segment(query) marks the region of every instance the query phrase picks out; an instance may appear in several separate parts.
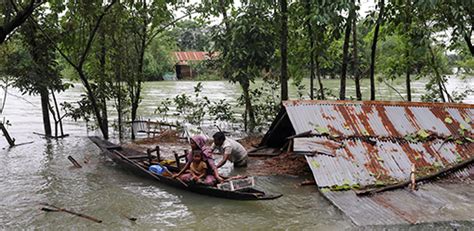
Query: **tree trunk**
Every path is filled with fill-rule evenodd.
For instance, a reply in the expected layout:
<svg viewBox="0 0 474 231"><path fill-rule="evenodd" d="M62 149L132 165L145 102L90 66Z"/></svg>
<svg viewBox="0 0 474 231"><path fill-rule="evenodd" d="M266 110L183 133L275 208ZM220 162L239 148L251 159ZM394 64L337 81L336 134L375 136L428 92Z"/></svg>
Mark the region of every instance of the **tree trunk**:
<svg viewBox="0 0 474 231"><path fill-rule="evenodd" d="M0 110L0 114L2 114L5 107L7 95L8 93L8 88L9 84L8 82L8 78L6 78L2 81L4 81L3 86L0 87L3 89L3 97L1 106Z"/></svg>
<svg viewBox="0 0 474 231"><path fill-rule="evenodd" d="M43 121L45 136L50 137L52 134L50 121L49 112L49 97L47 89L45 89L40 91L41 102L42 112Z"/></svg>
<svg viewBox="0 0 474 231"><path fill-rule="evenodd" d="M118 121L119 137L120 141L123 137L122 130L123 125L122 127L122 106L121 91L121 86L119 81L118 83L118 96L117 103ZM133 123L132 126L133 128Z"/></svg>
<svg viewBox="0 0 474 231"><path fill-rule="evenodd" d="M343 48L343 54L342 71L340 79L340 91L339 98L340 100L344 100L346 99L345 94L346 96L346 78L348 59L348 52L350 36L352 20L352 13L350 13L347 19L345 33Z"/></svg>
<svg viewBox="0 0 474 231"><path fill-rule="evenodd" d="M47 39L51 41L57 50L60 54L76 71L83 85L86 89L87 96L91 102L90 102L95 116L100 129L103 135L104 139L108 139L108 124L106 123L104 124L100 113L101 111L97 102L97 98L91 87L86 74L84 71L83 66L87 58L87 56L92 46L92 44L101 22L105 15L108 11L117 1L115 0L111 0L108 6L106 6L104 10L95 23L92 30L89 35L87 42L82 53L81 53L79 61L75 63L60 49L48 35L45 31L41 29L40 25L35 21L35 25L40 29Z"/></svg>
<svg viewBox="0 0 474 231"><path fill-rule="evenodd" d="M99 65L99 71L101 79L100 81L99 79L99 86L102 91L106 89L106 83L107 79L106 72L106 53L105 34L103 30L100 30L100 36L99 40L100 46L100 52L98 53ZM100 94L99 96L101 104L102 121L101 122L102 125L106 131L107 135L108 133L108 120L107 105L106 98L105 94Z"/></svg>
<svg viewBox="0 0 474 231"><path fill-rule="evenodd" d="M225 1L223 0L219 0L219 8L220 10L222 15L225 28L224 29L225 40L223 43L223 47L222 60L226 60L228 55L228 41L230 41L229 36L230 29L230 25L227 13ZM223 74L224 79L229 79L230 77L230 73L231 73L230 69L224 67Z"/></svg>
<svg viewBox="0 0 474 231"><path fill-rule="evenodd" d="M360 77L358 60L357 39L357 16L355 10L356 9L355 4L356 4L355 0L352 0L353 8L352 30L353 32L353 60L352 67L354 75L355 86L356 94L356 99L360 101L361 99L362 101L362 95L360 87Z"/></svg>
<svg viewBox="0 0 474 231"><path fill-rule="evenodd" d="M310 0L306 0L305 9L306 7L306 15L308 18L306 23L307 25L309 42L310 50L310 99L313 100L314 98L314 75L315 71L314 54L314 45L313 32L310 18L311 12L311 2Z"/></svg>
<svg viewBox="0 0 474 231"><path fill-rule="evenodd" d="M60 132L61 136L64 136L64 132L63 128L62 117L60 114L60 112L58 104L55 96L54 91L51 90L51 93L55 107L56 114L58 119L59 120L54 122L57 123L59 123ZM55 132L57 137L58 132L56 131Z"/></svg>
<svg viewBox="0 0 474 231"><path fill-rule="evenodd" d="M410 70L411 65L410 58L410 44L411 36L410 31L411 17L410 13L411 9L411 0L406 0L405 13L405 19L406 17L405 26L405 33L407 33L407 38L405 54L406 64L406 83L407 101L412 101L411 88Z"/></svg>
<svg viewBox="0 0 474 231"><path fill-rule="evenodd" d="M117 95L117 105L118 123L119 135L119 139L123 139L122 129L123 131L123 124L122 126L123 120L123 114L122 91L122 87L121 83L122 81L121 76L122 78L121 67L122 69L120 62L118 62L119 57L115 57L117 58L117 64L115 67L115 72L117 87L116 85ZM132 126L133 128L133 124L132 122Z"/></svg>
<svg viewBox="0 0 474 231"><path fill-rule="evenodd" d="M103 135L104 139L108 139L109 138L108 131L108 123L104 123L104 121L101 114L101 110L98 105L97 102L96 96L94 94L85 74L82 69L76 69L81 80L85 88L86 88L86 92L88 97L91 102L91 105L93 109L94 113L95 116L100 129Z"/></svg>
<svg viewBox="0 0 474 231"><path fill-rule="evenodd" d="M287 55L288 39L288 17L287 4L287 0L279 0L280 5L281 21L280 41L281 63L281 75L280 79L281 83L281 100L283 101L288 99L288 82L287 84L288 78Z"/></svg>
<svg viewBox="0 0 474 231"><path fill-rule="evenodd" d="M382 22L384 11L384 0L380 0L380 9L378 17L375 28L374 34L371 51L370 75L370 100L375 100L375 75L374 77L375 71L375 61L377 42L380 25L382 24Z"/></svg>
<svg viewBox="0 0 474 231"><path fill-rule="evenodd" d="M471 41L472 34L472 30L471 28L471 32L468 36L468 34L464 34L464 40L465 40L470 52L473 57L474 55L474 47ZM474 28L474 25L472 25L472 27L473 29Z"/></svg>
<svg viewBox="0 0 474 231"><path fill-rule="evenodd" d="M324 100L325 98L323 83L322 83L320 67L319 62L319 55L316 55L316 73L319 85L319 91L320 95L319 95L318 99Z"/></svg>
<svg viewBox="0 0 474 231"><path fill-rule="evenodd" d="M247 128L250 133L254 132L255 126L255 116L252 104L251 103L250 93L249 90L250 84L248 80L246 79L241 81L240 82L243 90L243 94L245 103L245 109L246 113L248 116L247 118L248 124Z"/></svg>
<svg viewBox="0 0 474 231"><path fill-rule="evenodd" d="M444 92L442 82L441 84L442 79L441 75L438 70L435 58L434 50L433 52L431 45L428 44L428 48L431 56L431 64L433 69L435 73L436 82L438 86L439 94L442 101L442 102L446 102L446 99L444 95Z"/></svg>
<svg viewBox="0 0 474 231"><path fill-rule="evenodd" d="M141 89L141 84L143 80L144 75L143 71L144 61L144 56L146 45L147 37L147 33L148 19L146 14L144 14L143 19L141 39L140 44L139 57L138 68L137 66L138 73L138 77L136 85L134 89L131 93L133 94L131 105L131 116L132 126L135 119L136 121L138 106L139 108ZM145 0L142 0L143 7L145 12L147 12L147 4ZM135 139L135 135L133 129L133 125L132 127L132 139Z"/></svg>
<svg viewBox="0 0 474 231"><path fill-rule="evenodd" d="M108 118L107 107L107 103L105 98L103 98L102 100L101 98L101 103L103 106L101 107L102 113L102 121L101 126L104 128L102 128L105 133L109 134ZM108 138L108 135L107 136Z"/></svg>

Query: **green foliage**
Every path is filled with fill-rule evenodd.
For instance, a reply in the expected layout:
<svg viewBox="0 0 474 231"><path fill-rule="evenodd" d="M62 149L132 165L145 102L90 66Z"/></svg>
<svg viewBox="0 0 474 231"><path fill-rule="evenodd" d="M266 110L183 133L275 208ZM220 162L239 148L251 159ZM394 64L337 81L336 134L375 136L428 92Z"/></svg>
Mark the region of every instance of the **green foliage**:
<svg viewBox="0 0 474 231"><path fill-rule="evenodd" d="M51 90L57 92L65 90L72 85L64 83L60 77L60 65L56 62L57 58L53 43L45 37L43 33L39 31L33 23L29 22L23 25L12 39L0 47L0 64L0 76L9 76L13 81L12 85L20 90L24 94L36 95L42 92L47 92ZM38 21L39 17L40 11L31 17ZM54 30L51 29L47 32L54 34Z"/></svg>
<svg viewBox="0 0 474 231"><path fill-rule="evenodd" d="M193 73L197 73L197 77L194 79L198 81L205 80L218 80L222 79L220 71L219 72L221 62L222 61L217 58L213 58L211 59L195 62L188 62L193 71ZM212 57L217 56L213 53L209 51L209 55Z"/></svg>
<svg viewBox="0 0 474 231"><path fill-rule="evenodd" d="M250 83L265 70L269 70L273 63L275 52L275 36L273 24L269 10L257 4L249 4L241 7L239 11L235 12L235 16L231 22L232 28L231 34L229 35L230 43L228 44L229 52L224 61L224 67L232 72L230 79L233 82L239 82L242 87L243 91L241 102L244 102L246 115L244 115L246 128L251 132L255 129L257 121L256 115L258 115L252 105L252 97L260 92L250 92Z"/></svg>
<svg viewBox="0 0 474 231"><path fill-rule="evenodd" d="M257 87L250 92L251 98L255 100L252 101L255 112L255 127L257 131L261 132L265 129L267 129L270 124L274 119L280 109L279 82L273 79L263 79L263 83L261 86ZM238 101L241 105L245 105L245 101L244 97L240 97Z"/></svg>
<svg viewBox="0 0 474 231"><path fill-rule="evenodd" d="M212 121L217 122L215 121L230 122L236 122L236 120L234 117L232 107L225 99L221 99L216 102L210 102L207 109Z"/></svg>
<svg viewBox="0 0 474 231"><path fill-rule="evenodd" d="M307 22L311 23L314 41L314 49L315 55L320 63L320 68L323 74L335 75L340 73L340 69L342 57L342 45L341 34L343 30L346 17L342 12L348 10L350 6L349 1L310 1L310 8L309 13L307 7L307 1L298 1L289 6L289 70L290 76L298 82L303 78L309 76L309 66L310 54L309 37L307 29Z"/></svg>
<svg viewBox="0 0 474 231"><path fill-rule="evenodd" d="M174 67L175 61L170 54L174 51L176 51L176 46L172 38L165 34L162 36L158 36L152 40L149 46L145 51L144 64L144 79L149 81L158 80L163 80L163 75L167 72L174 72Z"/></svg>
<svg viewBox="0 0 474 231"><path fill-rule="evenodd" d="M232 108L228 102L224 98L216 102L212 102L206 97L201 97L201 92L203 87L200 81L194 88L194 94L190 95L185 93L175 96L173 99L167 98L159 104L155 112L155 113L159 115L165 120L168 118L171 104L176 108L176 112L173 116L177 117L177 122L182 124L187 123L195 125L201 125L205 116L209 115L213 121L235 122L235 118L233 117Z"/></svg>
<svg viewBox="0 0 474 231"><path fill-rule="evenodd" d="M63 109L66 113L66 115L73 119L75 121L82 119L87 123L90 121L93 116L93 109L91 104L86 95L82 94L80 100L75 103L76 105L66 102L61 103L62 110Z"/></svg>
<svg viewBox="0 0 474 231"><path fill-rule="evenodd" d="M208 51L210 48L210 42L211 38L209 35L209 28L204 24L200 24L199 22L191 20L185 20L177 22L173 29L168 32L172 38L173 37L176 42L176 44L180 51Z"/></svg>
<svg viewBox="0 0 474 231"><path fill-rule="evenodd" d="M232 22L232 30L229 55L228 60L225 60L225 67L233 70L232 79L233 82L241 82L252 81L260 74L263 69L268 68L272 65L275 50L274 31L269 13L266 9L259 8L253 5L243 6L236 18Z"/></svg>

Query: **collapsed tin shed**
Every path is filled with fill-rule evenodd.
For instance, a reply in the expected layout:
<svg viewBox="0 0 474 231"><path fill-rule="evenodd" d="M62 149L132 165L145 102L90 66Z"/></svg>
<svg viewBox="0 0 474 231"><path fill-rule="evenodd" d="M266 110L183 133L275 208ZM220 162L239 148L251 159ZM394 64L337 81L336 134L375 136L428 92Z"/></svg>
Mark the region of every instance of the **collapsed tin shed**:
<svg viewBox="0 0 474 231"><path fill-rule="evenodd" d="M471 199L474 195L473 185L474 169L471 164L474 157L474 105L466 104L358 101L285 101L281 110L262 141L261 146L277 148L290 144L295 154L304 154L311 169L318 188L330 201L352 219L356 225L379 225L430 222L457 220L474 220L474 204ZM418 178L434 176L438 173L448 173L452 168L454 173L447 179L421 185L417 191L404 188L369 196L358 196L362 188L370 190L407 181L412 173L412 167L416 167L414 173Z"/></svg>

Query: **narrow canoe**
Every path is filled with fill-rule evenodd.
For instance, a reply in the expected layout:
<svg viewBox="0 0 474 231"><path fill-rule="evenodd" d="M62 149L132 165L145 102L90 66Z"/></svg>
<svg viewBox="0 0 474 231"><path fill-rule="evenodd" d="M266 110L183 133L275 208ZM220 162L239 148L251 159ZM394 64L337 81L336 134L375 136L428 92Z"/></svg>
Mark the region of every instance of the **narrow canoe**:
<svg viewBox="0 0 474 231"><path fill-rule="evenodd" d="M97 137L89 137L91 141L95 143L100 148L104 154L115 162L124 167L125 167L135 173L160 182L161 183L178 188L193 192L210 196L230 199L239 200L270 200L278 198L282 196L282 194L266 194L265 192L252 188L247 188L245 189L232 191L219 189L216 187L208 186L197 184L183 184L183 182L174 178L156 174L148 170L147 166L143 164L145 160L147 160L146 154L129 148L123 147ZM171 171L176 170L176 167L172 166L167 166Z"/></svg>

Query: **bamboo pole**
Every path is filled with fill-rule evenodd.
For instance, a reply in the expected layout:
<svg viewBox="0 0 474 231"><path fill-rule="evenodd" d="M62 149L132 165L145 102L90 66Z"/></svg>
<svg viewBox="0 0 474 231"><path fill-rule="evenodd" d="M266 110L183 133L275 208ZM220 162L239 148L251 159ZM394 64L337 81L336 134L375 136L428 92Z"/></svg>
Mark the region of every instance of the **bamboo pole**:
<svg viewBox="0 0 474 231"><path fill-rule="evenodd" d="M75 212L53 205L46 203L39 203L42 205L54 208L55 209L45 208L46 207L41 208L42 211L51 212L64 212L77 216L93 221L98 223L102 223L102 220L83 214Z"/></svg>
<svg viewBox="0 0 474 231"><path fill-rule="evenodd" d="M470 158L457 164L441 170L435 173L428 175L420 177L415 178L416 183L417 182L421 182L431 180L435 178L461 169L468 166L474 162L474 157ZM380 188L374 188L362 190L357 190L355 191L356 195L360 196L378 193L381 192L392 190L405 187L412 183L412 179L405 181L392 185Z"/></svg>

